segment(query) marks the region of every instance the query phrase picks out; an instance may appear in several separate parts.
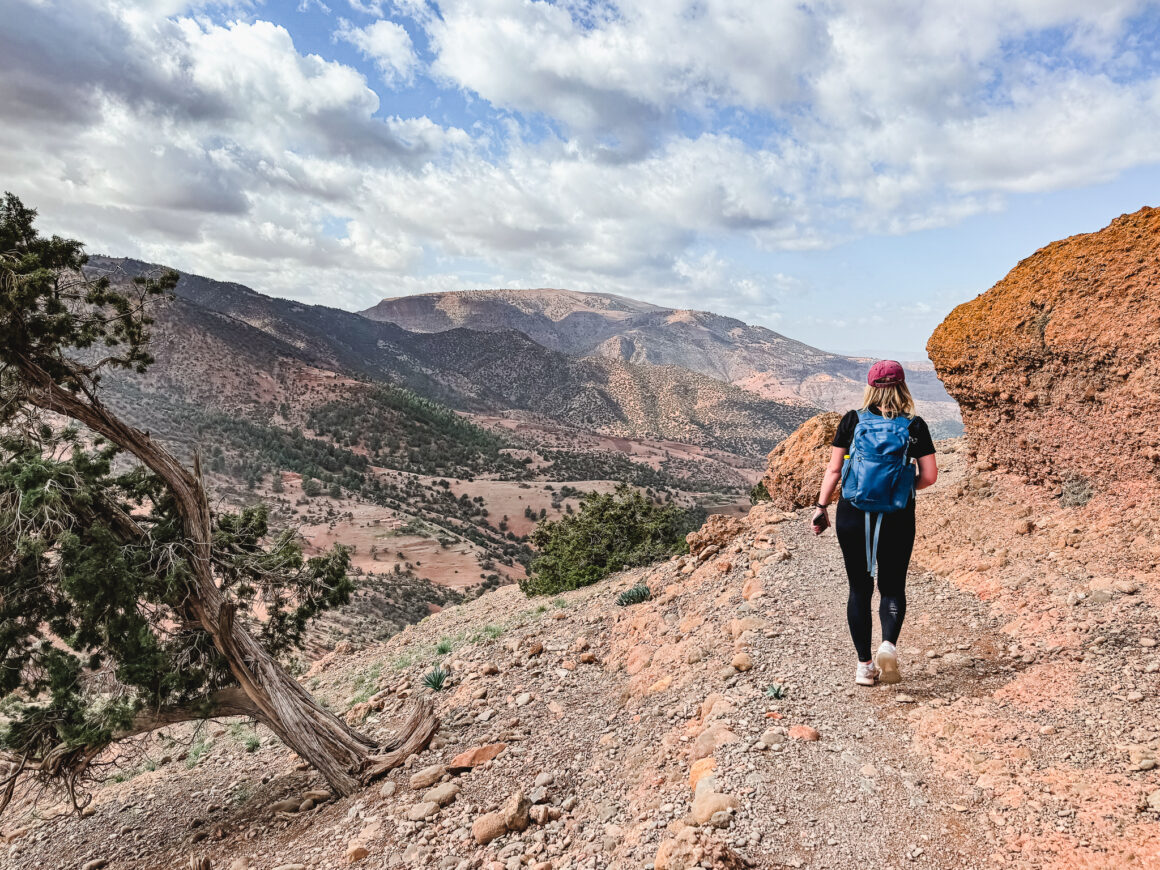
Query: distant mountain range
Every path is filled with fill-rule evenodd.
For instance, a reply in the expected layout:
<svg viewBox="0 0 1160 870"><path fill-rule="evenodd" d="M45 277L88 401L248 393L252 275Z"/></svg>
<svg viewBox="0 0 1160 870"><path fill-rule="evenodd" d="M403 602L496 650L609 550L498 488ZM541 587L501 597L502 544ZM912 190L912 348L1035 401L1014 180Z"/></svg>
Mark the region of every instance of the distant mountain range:
<svg viewBox="0 0 1160 870"><path fill-rule="evenodd" d="M787 401L764 397L694 370L672 364L650 365L611 356L579 356L540 343L523 331L455 327L440 331L418 331L347 311L265 296L242 285L184 274L177 286L177 299L156 309L154 350L159 360L146 379L168 395L218 408L324 401L333 391L337 379L388 381L457 410L484 414L522 413L580 429L609 435L661 439L720 449L752 457L762 456L816 409L799 399ZM160 266L135 260L91 256L87 271L121 280L160 270Z"/></svg>
<svg viewBox="0 0 1160 870"><path fill-rule="evenodd" d="M756 395L779 402L842 410L859 404L869 359L828 353L762 327L708 312L672 309L611 294L587 293L555 289L457 291L388 298L362 313L366 318L392 323L414 332L437 334L460 328L496 332L516 330L544 347L576 357L618 360L635 365L680 367L733 385ZM962 428L957 406L946 393L928 361L906 363L908 381L923 414L939 434L957 434Z"/></svg>

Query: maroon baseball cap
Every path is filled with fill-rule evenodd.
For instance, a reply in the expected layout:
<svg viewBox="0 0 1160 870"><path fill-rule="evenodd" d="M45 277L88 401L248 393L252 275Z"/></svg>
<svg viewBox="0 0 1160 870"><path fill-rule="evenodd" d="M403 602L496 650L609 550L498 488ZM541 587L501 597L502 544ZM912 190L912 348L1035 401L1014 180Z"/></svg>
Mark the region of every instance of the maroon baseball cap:
<svg viewBox="0 0 1160 870"><path fill-rule="evenodd" d="M905 383L905 373L900 363L892 360L882 360L873 364L868 373L867 382L870 386L878 387Z"/></svg>

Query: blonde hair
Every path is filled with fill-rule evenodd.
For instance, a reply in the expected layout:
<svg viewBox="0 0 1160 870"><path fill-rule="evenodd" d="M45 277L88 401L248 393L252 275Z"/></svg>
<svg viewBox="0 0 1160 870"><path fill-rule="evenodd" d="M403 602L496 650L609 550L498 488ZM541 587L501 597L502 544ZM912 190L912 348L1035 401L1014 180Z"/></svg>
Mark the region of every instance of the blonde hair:
<svg viewBox="0 0 1160 870"><path fill-rule="evenodd" d="M886 386L867 386L864 392L862 404L862 410L868 409L872 405L877 406L882 416L889 418L898 416L915 417L915 402L905 382Z"/></svg>

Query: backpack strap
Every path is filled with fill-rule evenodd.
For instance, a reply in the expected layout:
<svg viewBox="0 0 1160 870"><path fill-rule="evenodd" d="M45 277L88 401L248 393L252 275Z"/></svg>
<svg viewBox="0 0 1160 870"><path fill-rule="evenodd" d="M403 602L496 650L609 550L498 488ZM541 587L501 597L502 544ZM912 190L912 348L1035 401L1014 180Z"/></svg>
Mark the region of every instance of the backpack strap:
<svg viewBox="0 0 1160 870"><path fill-rule="evenodd" d="M870 570L871 578L876 580L878 568L877 557L879 540L883 519L883 514L879 513L875 525L871 555L871 560L872 566Z"/></svg>
<svg viewBox="0 0 1160 870"><path fill-rule="evenodd" d="M867 569L873 581L877 576L877 554L880 534L884 515L880 513L876 514L869 512L864 512L864 536L866 549Z"/></svg>

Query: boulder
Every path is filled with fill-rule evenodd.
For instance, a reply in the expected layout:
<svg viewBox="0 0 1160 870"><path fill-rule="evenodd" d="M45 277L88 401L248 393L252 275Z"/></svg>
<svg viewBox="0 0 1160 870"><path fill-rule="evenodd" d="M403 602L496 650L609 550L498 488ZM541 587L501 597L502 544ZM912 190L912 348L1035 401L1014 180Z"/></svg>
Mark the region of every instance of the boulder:
<svg viewBox="0 0 1160 870"><path fill-rule="evenodd" d="M436 804L440 807L446 806L454 801L460 790L458 785L449 782L437 785L428 790L422 797L423 802L432 802Z"/></svg>
<svg viewBox="0 0 1160 870"><path fill-rule="evenodd" d="M1160 438L1154 421L1160 416L1160 296L1160 209L1146 208L1115 220L1102 230L1053 242L1022 261L990 290L953 310L932 335L926 347L942 382L961 406L967 437L982 467L1006 468L1031 480L1056 485L1072 504L1083 504L1095 483L1160 475Z"/></svg>
<svg viewBox="0 0 1160 870"><path fill-rule="evenodd" d="M348 863L357 863L365 859L369 856L370 852L367 846L362 842L355 840L350 843L346 851L346 858Z"/></svg>
<svg viewBox="0 0 1160 870"><path fill-rule="evenodd" d="M740 672L749 671L753 666L753 661L750 655L744 652L739 652L734 655L731 663L733 668Z"/></svg>
<svg viewBox="0 0 1160 870"><path fill-rule="evenodd" d="M787 511L809 506L817 502L824 472L830 459L832 442L842 415L835 412L825 412L809 419L769 454L763 481L775 507Z"/></svg>
<svg viewBox="0 0 1160 870"><path fill-rule="evenodd" d="M702 778L697 785L691 811L692 819L699 824L708 824L715 814L738 809L741 805L735 797L716 791L715 779L711 774Z"/></svg>
<svg viewBox="0 0 1160 870"><path fill-rule="evenodd" d="M686 537L690 553L697 558L710 556L748 530L748 525L744 520L734 517L721 514L710 515L699 530L688 533Z"/></svg>
<svg viewBox="0 0 1160 870"><path fill-rule="evenodd" d="M433 800L420 802L410 807L406 813L406 818L411 821L420 821L428 818L436 814L439 810L440 804Z"/></svg>
<svg viewBox="0 0 1160 870"><path fill-rule="evenodd" d="M739 805L737 799L729 795L717 792L704 792L693 799L692 814L695 821L700 824L708 824L720 813L727 813L731 809L736 809Z"/></svg>
<svg viewBox="0 0 1160 870"><path fill-rule="evenodd" d="M820 733L813 727L806 725L795 725L789 728L788 734L790 738L811 742L820 740Z"/></svg>

